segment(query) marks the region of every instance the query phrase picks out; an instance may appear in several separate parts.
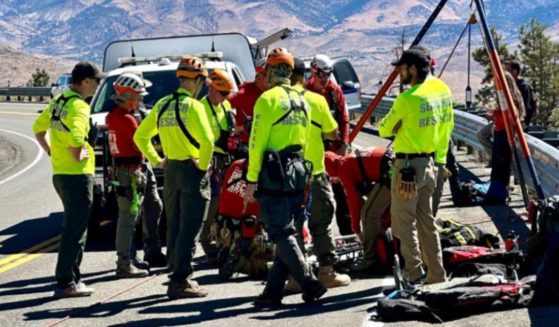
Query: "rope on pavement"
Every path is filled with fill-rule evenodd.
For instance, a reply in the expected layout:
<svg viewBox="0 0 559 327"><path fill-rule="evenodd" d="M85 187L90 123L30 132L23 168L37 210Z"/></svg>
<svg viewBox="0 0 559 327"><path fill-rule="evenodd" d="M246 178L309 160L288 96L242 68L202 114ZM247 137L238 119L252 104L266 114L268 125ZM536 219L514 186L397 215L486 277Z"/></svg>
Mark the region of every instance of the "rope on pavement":
<svg viewBox="0 0 559 327"><path fill-rule="evenodd" d="M121 291L111 295L91 305L80 310L73 314L73 316L79 315L108 301L133 289L146 283L158 277L162 273L155 273L155 274L138 282L127 288ZM68 315L46 326L47 327L51 327L59 325L64 322L72 318L72 315Z"/></svg>

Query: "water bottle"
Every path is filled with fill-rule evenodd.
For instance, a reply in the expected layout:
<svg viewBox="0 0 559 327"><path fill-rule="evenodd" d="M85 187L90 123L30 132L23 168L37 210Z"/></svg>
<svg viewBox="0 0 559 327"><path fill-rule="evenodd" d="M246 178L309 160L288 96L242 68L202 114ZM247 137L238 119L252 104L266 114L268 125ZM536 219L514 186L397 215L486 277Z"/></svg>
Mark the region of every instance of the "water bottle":
<svg viewBox="0 0 559 327"><path fill-rule="evenodd" d="M511 230L507 233L507 235L504 241L506 251L508 252L512 250L517 250L518 248L518 236L515 231Z"/></svg>

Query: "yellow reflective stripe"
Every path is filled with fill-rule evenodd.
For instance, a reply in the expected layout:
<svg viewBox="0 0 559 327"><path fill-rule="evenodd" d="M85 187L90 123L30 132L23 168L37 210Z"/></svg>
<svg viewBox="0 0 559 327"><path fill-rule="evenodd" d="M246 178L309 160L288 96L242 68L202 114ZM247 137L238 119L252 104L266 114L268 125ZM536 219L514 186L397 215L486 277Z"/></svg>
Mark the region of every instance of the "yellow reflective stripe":
<svg viewBox="0 0 559 327"><path fill-rule="evenodd" d="M469 226L464 226L465 230L469 233L473 240L476 240L476 236L473 229Z"/></svg>
<svg viewBox="0 0 559 327"><path fill-rule="evenodd" d="M463 236L462 236L460 232L456 232L453 234L458 241L461 245L466 245L467 243Z"/></svg>

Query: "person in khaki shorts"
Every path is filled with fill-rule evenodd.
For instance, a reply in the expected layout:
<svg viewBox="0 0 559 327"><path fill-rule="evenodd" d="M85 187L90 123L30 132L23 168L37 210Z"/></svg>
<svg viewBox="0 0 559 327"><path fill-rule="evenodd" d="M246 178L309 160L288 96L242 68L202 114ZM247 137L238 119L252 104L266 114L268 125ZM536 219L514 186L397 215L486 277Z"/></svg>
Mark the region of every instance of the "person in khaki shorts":
<svg viewBox="0 0 559 327"><path fill-rule="evenodd" d="M391 191L392 204L391 209L393 234L401 240L401 253L405 261L404 274L411 283L422 281L424 276L423 265L427 267L426 283L437 283L446 281L446 273L442 264L442 252L431 206L432 197L436 184L436 170L434 162L446 157L449 142L453 126L453 113L451 92L446 84L439 79L429 75L429 58L421 49L413 48L403 52L401 58L392 64L399 68L402 83L412 85L409 89L399 95L390 111L380 123L379 134L383 137L395 136L393 147L396 153L392 176Z"/></svg>

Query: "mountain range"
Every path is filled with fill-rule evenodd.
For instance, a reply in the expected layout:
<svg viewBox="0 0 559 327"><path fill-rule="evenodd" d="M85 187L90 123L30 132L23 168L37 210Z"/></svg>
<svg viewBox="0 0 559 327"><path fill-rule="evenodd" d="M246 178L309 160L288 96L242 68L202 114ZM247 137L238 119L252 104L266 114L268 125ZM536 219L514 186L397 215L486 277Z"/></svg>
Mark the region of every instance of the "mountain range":
<svg viewBox="0 0 559 327"><path fill-rule="evenodd" d="M321 52L333 56L346 56L352 61L364 85L365 90L370 90L391 70L388 64L396 56L394 49L404 43L409 44L440 1L434 0L305 0L163 0L157 1L131 0L0 0L0 43L21 52L46 54L73 60L88 59L101 62L105 45L114 40L120 39L227 32L241 32L259 39L284 27L294 30L293 37L280 43L289 47L296 55L306 56ZM534 18L548 26L550 35L559 40L559 0L486 0L484 3L489 23L497 28L507 42L515 44L519 27ZM450 0L447 4L424 40L441 67L471 14L470 0ZM464 39L459 46L444 76L459 94L465 86L467 49ZM475 26L473 30L472 47L482 46L479 30ZM479 67L473 65L473 84L478 83L482 73ZM0 72L0 85L5 84L6 74Z"/></svg>

